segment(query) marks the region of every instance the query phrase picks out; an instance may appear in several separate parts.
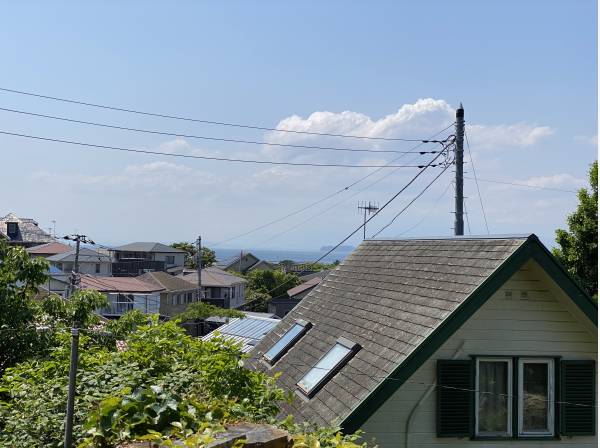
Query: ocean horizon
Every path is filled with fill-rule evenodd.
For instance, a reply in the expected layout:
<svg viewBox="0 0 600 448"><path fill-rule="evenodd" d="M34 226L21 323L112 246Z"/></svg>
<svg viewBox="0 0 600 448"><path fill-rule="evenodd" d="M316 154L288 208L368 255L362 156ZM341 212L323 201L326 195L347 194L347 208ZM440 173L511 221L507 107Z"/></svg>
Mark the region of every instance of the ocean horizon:
<svg viewBox="0 0 600 448"><path fill-rule="evenodd" d="M283 260L291 260L298 263L309 262L314 262L326 253L326 250L303 251L297 250L275 249L243 249L243 253L251 253L260 259L271 262L279 262ZM214 249L218 262L225 262L239 256L241 249L216 248ZM321 262L326 263L332 263L337 260L341 262L351 253L351 250L336 250L324 258Z"/></svg>

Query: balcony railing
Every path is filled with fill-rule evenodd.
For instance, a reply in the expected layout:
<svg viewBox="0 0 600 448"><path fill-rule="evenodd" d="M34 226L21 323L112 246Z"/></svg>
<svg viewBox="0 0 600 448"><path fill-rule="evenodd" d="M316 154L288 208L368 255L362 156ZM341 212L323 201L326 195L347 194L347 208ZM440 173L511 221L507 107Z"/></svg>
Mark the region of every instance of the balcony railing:
<svg viewBox="0 0 600 448"><path fill-rule="evenodd" d="M112 263L112 272L115 277L137 276L146 272L161 271L165 271L165 261L158 261L144 260L142 261L121 261Z"/></svg>

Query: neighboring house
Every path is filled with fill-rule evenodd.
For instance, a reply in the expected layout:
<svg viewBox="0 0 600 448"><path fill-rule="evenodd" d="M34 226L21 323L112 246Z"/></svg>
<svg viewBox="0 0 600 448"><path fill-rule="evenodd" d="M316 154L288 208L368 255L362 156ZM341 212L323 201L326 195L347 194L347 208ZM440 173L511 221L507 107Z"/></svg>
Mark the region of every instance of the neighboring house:
<svg viewBox="0 0 600 448"><path fill-rule="evenodd" d="M79 273L92 275L107 276L111 275L112 261L111 257L104 253L81 246L79 254ZM68 274L73 271L75 259L75 249L71 248L68 252L60 253L46 258L50 264L60 270L64 273Z"/></svg>
<svg viewBox="0 0 600 448"><path fill-rule="evenodd" d="M98 310L98 313L107 318L117 318L128 311L134 310L139 310L145 313L150 313L155 314L160 312L160 294L164 288L140 279L136 277L100 277L85 274L81 276L81 281L79 287L82 289L94 289L106 295L110 305L104 309Z"/></svg>
<svg viewBox="0 0 600 448"><path fill-rule="evenodd" d="M258 344L264 337L271 330L279 323L279 319L260 317L249 315L243 318L236 318L229 320L229 322L212 331L202 338L204 340L210 340L215 337L219 336L226 340L240 344L241 351L244 353L248 352Z"/></svg>
<svg viewBox="0 0 600 448"><path fill-rule="evenodd" d="M238 308L245 304L245 290L246 280L216 267L211 265L211 267L203 268L201 280L203 295L203 301L224 308ZM198 276L196 271L185 271L177 277L197 285L198 281Z"/></svg>
<svg viewBox="0 0 600 448"><path fill-rule="evenodd" d="M56 242L52 242L34 246L27 248L26 251L33 257L42 257L46 258L54 255L61 254L72 251L74 247L54 241Z"/></svg>
<svg viewBox="0 0 600 448"><path fill-rule="evenodd" d="M226 262L216 264L221 269L227 271L233 271L244 274L256 270L271 270L275 267L270 263L260 259L250 253L243 253L238 256Z"/></svg>
<svg viewBox="0 0 600 448"><path fill-rule="evenodd" d="M53 237L48 233L41 229L36 221L30 218L18 218L14 213L10 213L0 219L0 238L7 240L9 244L22 246L26 248L55 241Z"/></svg>
<svg viewBox="0 0 600 448"><path fill-rule="evenodd" d="M271 299L268 304L268 311L275 314L281 318L285 316L311 291L323 280L320 276L314 276L309 280L287 291L287 295L285 295Z"/></svg>
<svg viewBox="0 0 600 448"><path fill-rule="evenodd" d="M183 278L173 276L165 272L150 272L137 277L139 280L146 281L164 289L160 294L160 314L166 316L172 317L186 310L189 304L197 301L198 296L197 291L197 285Z"/></svg>
<svg viewBox="0 0 600 448"><path fill-rule="evenodd" d="M597 306L534 235L522 237L470 237L365 241L266 336L251 353L250 365L273 374L279 371L278 386L296 392L294 401L282 407L282 415L292 414L297 422L307 421L319 425L340 425L347 433L362 429L364 440L375 438L379 447L439 447L443 446L486 447L544 446L597 447L596 416Z"/></svg>
<svg viewBox="0 0 600 448"><path fill-rule="evenodd" d="M37 297L42 297L51 294L56 294L65 297L66 295L67 289L70 283L70 277L57 268L51 265L47 273L47 278L45 282L39 286L40 290Z"/></svg>
<svg viewBox="0 0 600 448"><path fill-rule="evenodd" d="M161 243L153 242L136 242L113 248L112 250L114 261L112 270L114 276L135 276L140 275L146 272L161 271L177 267L184 266L185 260L186 252Z"/></svg>

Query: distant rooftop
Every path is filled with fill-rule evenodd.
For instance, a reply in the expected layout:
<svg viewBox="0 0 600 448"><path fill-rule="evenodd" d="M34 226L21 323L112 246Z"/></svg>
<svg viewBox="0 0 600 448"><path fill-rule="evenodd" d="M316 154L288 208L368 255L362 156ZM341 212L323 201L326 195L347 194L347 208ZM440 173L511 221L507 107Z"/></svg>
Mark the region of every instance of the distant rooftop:
<svg viewBox="0 0 600 448"><path fill-rule="evenodd" d="M183 250L174 248L170 246L157 242L135 242L115 247L112 249L117 251L140 252L148 252L171 253L186 253Z"/></svg>
<svg viewBox="0 0 600 448"><path fill-rule="evenodd" d="M214 266L213 266L202 269L202 287L228 287L242 283L246 283L245 279L232 274ZM177 276L190 282L196 284L198 276L196 271L192 272L187 273L185 272Z"/></svg>
<svg viewBox="0 0 600 448"><path fill-rule="evenodd" d="M81 247L79 255L79 262L93 262L97 263L102 262L111 262L111 257L101 252L85 247ZM59 253L46 258L48 260L54 262L74 262L75 258L75 248L69 247L69 252Z"/></svg>
<svg viewBox="0 0 600 448"><path fill-rule="evenodd" d="M5 238L11 243L32 246L39 244L54 242L55 240L50 234L41 229L36 221L30 218L19 218L14 213L10 213L0 219L0 236Z"/></svg>
<svg viewBox="0 0 600 448"><path fill-rule="evenodd" d="M139 293L149 293L162 291L164 288L155 285L149 282L141 280L137 277L115 277L93 276L86 274L81 275L81 283L80 285L82 289L94 289L101 292Z"/></svg>
<svg viewBox="0 0 600 448"><path fill-rule="evenodd" d="M73 248L65 244L58 242L52 242L30 247L25 250L32 255L52 255L64 253L71 251Z"/></svg>
<svg viewBox="0 0 600 448"><path fill-rule="evenodd" d="M170 292L179 291L188 291L196 288L196 284L191 282L186 279L179 277L160 271L149 272L137 277L141 280L146 281L155 285L161 287Z"/></svg>

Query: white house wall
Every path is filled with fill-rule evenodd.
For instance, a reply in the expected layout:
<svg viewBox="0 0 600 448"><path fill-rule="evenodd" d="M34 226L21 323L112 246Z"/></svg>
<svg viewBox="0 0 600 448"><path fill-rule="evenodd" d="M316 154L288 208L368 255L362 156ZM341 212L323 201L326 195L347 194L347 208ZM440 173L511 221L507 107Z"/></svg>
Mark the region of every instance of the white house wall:
<svg viewBox="0 0 600 448"><path fill-rule="evenodd" d="M531 262L518 272L479 310L398 390L362 425L365 441L375 437L380 448L463 446L471 448L490 447L496 448L513 447L597 447L597 437L564 437L560 440L522 440L488 441L436 437L436 390L432 391L415 412L408 434L408 445L405 430L408 416L436 380L436 360L441 359L469 359L471 355L485 355L560 356L566 360L597 360L597 332L557 287L553 282L549 281L538 265ZM513 293L511 298L506 293Z"/></svg>

